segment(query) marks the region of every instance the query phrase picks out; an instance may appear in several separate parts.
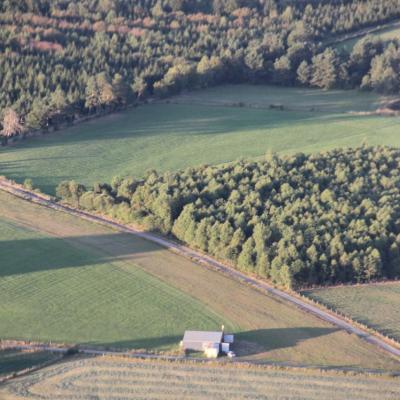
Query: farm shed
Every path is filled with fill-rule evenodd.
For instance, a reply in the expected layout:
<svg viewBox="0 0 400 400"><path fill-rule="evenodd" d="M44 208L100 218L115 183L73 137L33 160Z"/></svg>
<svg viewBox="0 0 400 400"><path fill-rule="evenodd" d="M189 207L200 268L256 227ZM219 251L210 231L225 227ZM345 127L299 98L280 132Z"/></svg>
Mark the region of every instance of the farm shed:
<svg viewBox="0 0 400 400"><path fill-rule="evenodd" d="M232 334L226 334L222 331L186 331L184 335L183 339L181 343L181 347L185 350L201 351L205 352L206 356L212 358L217 357L220 351L227 354L230 350L230 345L234 339Z"/></svg>

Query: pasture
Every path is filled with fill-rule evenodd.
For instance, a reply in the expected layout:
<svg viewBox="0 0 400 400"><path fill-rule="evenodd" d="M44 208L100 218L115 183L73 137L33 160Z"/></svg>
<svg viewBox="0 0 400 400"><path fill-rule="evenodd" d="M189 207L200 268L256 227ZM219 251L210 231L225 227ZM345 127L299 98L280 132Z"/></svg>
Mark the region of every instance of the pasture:
<svg viewBox="0 0 400 400"><path fill-rule="evenodd" d="M144 242L137 243L133 250L117 248L120 241L128 244L130 239L113 232L68 235L62 238L42 232L39 219L32 226L15 223L4 216L3 211L12 198L5 199L0 195L3 205L0 212L0 251L2 258L0 269L0 338L96 344L150 349L176 346L183 331L189 326L201 329L216 329L224 322L233 330L232 324L192 297L174 288L136 267L132 260L125 260L133 253L152 251ZM101 242L113 242L117 242L112 254L100 252ZM99 248L92 248L91 241L97 241Z"/></svg>
<svg viewBox="0 0 400 400"><path fill-rule="evenodd" d="M25 178L31 178L35 186L52 195L59 181L73 179L90 186L99 181L109 182L114 175L142 177L147 170L174 171L190 166L228 162L242 157L253 158L263 156L268 150L282 153L299 152L312 152L340 147L357 146L365 142L371 145L382 144L400 146L398 131L400 118L390 118L349 114L348 111L372 111L384 100L375 94L352 91L327 91L304 89L289 89L266 86L258 87L247 85L229 85L183 95L166 102L150 104L90 121L40 137L30 138L15 145L0 149L0 173L21 183ZM284 106L284 111L269 108L272 103ZM243 107L236 107L231 104L243 102Z"/></svg>
<svg viewBox="0 0 400 400"><path fill-rule="evenodd" d="M372 92L368 92L353 90L333 90L313 89L297 87L293 87L240 84L241 85L228 85L213 87L206 89L183 93L165 101L174 103L213 106L233 106L241 108L249 108L269 110L281 105L284 112L308 112L312 111L325 114L343 114L352 111L356 112L365 111L373 111L380 107L382 103L393 97L389 96L382 96Z"/></svg>
<svg viewBox="0 0 400 400"><path fill-rule="evenodd" d="M400 282L394 282L392 283L374 284L355 286L346 286L327 288L305 291L304 294L316 300L342 312L354 319L384 334L394 338L400 342L400 317L399 313L400 305Z"/></svg>
<svg viewBox="0 0 400 400"><path fill-rule="evenodd" d="M116 358L95 358L70 360L8 383L0 391L3 400L42 400L58 398L69 400L88 398L107 400L116 399L144 399L148 400L159 399L238 399L311 400L316 399L344 400L351 399L376 400L397 400L400 396L400 379L396 378L360 375L347 375L314 371L299 371L254 367L243 367L208 365L154 361L124 360Z"/></svg>
<svg viewBox="0 0 400 400"><path fill-rule="evenodd" d="M0 338L38 339L72 343L86 343L111 347L175 351L185 329L218 329L222 323L236 333L238 357L245 360L272 361L306 365L345 366L389 370L400 370L399 363L371 345L287 304L213 270L201 267L186 259L132 235L122 234L96 224L23 201L0 191L0 252L2 260L0 269Z"/></svg>

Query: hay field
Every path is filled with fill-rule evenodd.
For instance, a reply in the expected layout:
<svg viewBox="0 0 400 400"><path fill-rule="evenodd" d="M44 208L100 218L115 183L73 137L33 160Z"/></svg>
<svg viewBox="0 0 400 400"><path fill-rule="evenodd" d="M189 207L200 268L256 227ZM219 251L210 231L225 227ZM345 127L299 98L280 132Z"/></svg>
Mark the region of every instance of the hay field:
<svg viewBox="0 0 400 400"><path fill-rule="evenodd" d="M238 344L235 350L241 359L284 362L295 364L358 367L399 371L400 365L396 360L361 340L270 296L265 295L224 275L201 267L186 259L132 235L122 234L92 223L29 203L0 192L0 219L3 227L0 238L1 254L9 260L0 266L0 337L12 337L98 344L122 348L137 348L174 350L185 329L218 329L221 323L225 323L226 329L236 331Z"/></svg>
<svg viewBox="0 0 400 400"><path fill-rule="evenodd" d="M91 399L111 400L120 399L150 400L163 399L233 399L310 400L319 399L340 400L356 399L371 400L397 400L400 396L400 379L358 375L347 375L306 371L297 371L242 367L176 363L156 361L121 360L106 358L71 360L35 373L24 378L13 381L0 390L0 395L3 400L52 400L56 398L66 400Z"/></svg>
<svg viewBox="0 0 400 400"><path fill-rule="evenodd" d="M232 161L241 157L252 158L263 156L268 151L286 153L303 151L311 152L340 147L361 145L365 141L369 144L383 144L400 146L400 136L398 132L400 118L351 115L347 111L371 111L383 100L379 96L355 91L325 91L309 89L290 89L267 86L229 85L202 91L198 91L170 100L181 104L155 103L87 122L44 136L26 139L15 146L0 148L0 173L21 182L26 178L32 178L34 185L49 193L53 193L56 186L61 180L74 179L89 186L98 181L110 181L112 177L130 175L141 177L147 170L172 171L205 163L214 164ZM278 103L285 107L284 111L270 110L269 105ZM231 107L227 105L243 101L248 107ZM254 103L261 109L253 108Z"/></svg>
<svg viewBox="0 0 400 400"><path fill-rule="evenodd" d="M382 333L400 341L400 282L374 284L355 286L345 286L311 290L303 293L314 299L340 311L350 316L354 319L364 324L373 328Z"/></svg>

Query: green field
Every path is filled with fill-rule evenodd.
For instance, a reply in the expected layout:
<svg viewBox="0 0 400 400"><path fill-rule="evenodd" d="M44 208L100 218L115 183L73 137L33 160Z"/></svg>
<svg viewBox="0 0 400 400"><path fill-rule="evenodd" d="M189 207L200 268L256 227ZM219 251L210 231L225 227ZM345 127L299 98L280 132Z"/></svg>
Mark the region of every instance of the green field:
<svg viewBox="0 0 400 400"><path fill-rule="evenodd" d="M397 22L373 31L373 32L369 33L369 36L382 39L382 40L387 41L395 39L400 39L400 22ZM361 37L351 38L347 40L339 42L336 47L337 49L342 50L347 52L351 52L355 44L365 36L365 35Z"/></svg>
<svg viewBox="0 0 400 400"><path fill-rule="evenodd" d="M391 370L400 370L400 363L374 347L357 338L270 296L261 293L220 273L199 266L189 260L132 235L119 233L102 226L20 200L0 191L0 252L2 259L0 267L0 338L14 338L86 343L124 348L175 350L185 329L218 329L223 322L227 329L236 332L237 346L235 350L240 358L246 360L273 361L304 365L344 366Z"/></svg>
<svg viewBox="0 0 400 400"><path fill-rule="evenodd" d="M124 258L134 251L141 252L150 251L144 246L135 248L114 258L93 249L83 243L86 238L77 236L61 239L12 222L2 217L0 223L0 252L2 256L0 271L0 338L38 339L44 341L56 340L61 342L107 344L149 348L176 345L186 327L198 327L202 329L216 329L223 321L232 330L232 324L193 298L149 275ZM99 241L113 240L113 234L106 233L98 237Z"/></svg>
<svg viewBox="0 0 400 400"><path fill-rule="evenodd" d="M51 400L57 397L64 400L95 399L109 400L114 399L152 399L196 399L299 400L319 400L323 399L336 400L361 399L366 400L398 400L400 396L400 378L394 378L358 375L354 376L313 371L299 371L241 367L191 364L166 362L110 359L106 358L72 360L37 372L9 383L0 392L3 400Z"/></svg>
<svg viewBox="0 0 400 400"><path fill-rule="evenodd" d="M348 286L311 290L304 293L310 297L338 310L344 313L354 319L382 333L400 341L400 283L394 282L392 283L363 285L359 286Z"/></svg>
<svg viewBox="0 0 400 400"><path fill-rule="evenodd" d="M20 182L28 177L33 179L33 184L48 193L54 193L55 186L62 180L73 179L91 185L97 181L110 181L113 176L133 175L140 177L148 170L154 168L160 171L174 171L182 168L206 163L213 164L235 160L241 157L251 158L261 156L270 150L278 152L310 152L344 146L357 146L365 141L369 144L400 145L398 130L400 118L387 118L376 116L359 116L346 114L350 111L373 110L384 99L374 94L366 94L353 91L328 91L297 89L289 89L243 85L239 86L228 86L197 92L171 100L182 104L159 103L146 105L121 113L94 120L42 137L31 138L14 146L0 149L0 173ZM269 104L282 104L287 109L283 111L269 109ZM245 107L233 107L228 104L243 101Z"/></svg>
<svg viewBox="0 0 400 400"><path fill-rule="evenodd" d="M362 111L372 111L380 107L382 103L393 97L389 96L381 96L371 92L352 90L330 90L275 86L240 84L242 85L229 85L219 86L201 90L184 93L166 101L171 103L199 105L233 106L247 108L270 109L270 106L282 105L285 111L293 111L308 112L313 111L327 115L332 114L342 114L351 111L357 112ZM282 112L276 115L282 115Z"/></svg>
<svg viewBox="0 0 400 400"><path fill-rule="evenodd" d="M8 349L6 350L0 350L0 378L22 371L26 369L34 367L55 359L60 357L49 352L28 352Z"/></svg>

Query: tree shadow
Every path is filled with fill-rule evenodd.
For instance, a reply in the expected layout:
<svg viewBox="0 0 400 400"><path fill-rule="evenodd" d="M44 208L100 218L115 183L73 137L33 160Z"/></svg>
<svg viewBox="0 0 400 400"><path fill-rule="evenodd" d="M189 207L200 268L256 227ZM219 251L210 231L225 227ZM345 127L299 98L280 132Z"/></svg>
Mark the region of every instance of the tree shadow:
<svg viewBox="0 0 400 400"><path fill-rule="evenodd" d="M71 236L60 238L52 237L32 238L0 241L0 253L1 257L0 270L0 277L37 272L40 271L89 266L117 261L122 261L143 253L153 252L158 250L156 245L127 233L92 235Z"/></svg>
<svg viewBox="0 0 400 400"><path fill-rule="evenodd" d="M204 105L176 104L154 104L140 106L140 112L136 109L124 111L83 122L78 124L47 135L31 137L16 143L10 147L4 147L4 151L8 153L16 152L21 148L38 148L58 146L75 142L96 140L97 141L110 141L114 142L120 139L161 136L166 135L215 135L238 132L244 129L248 131L284 127L308 120L317 120L324 115L317 116L309 112L282 111L248 108L239 108L224 106L215 107ZM339 114L335 119L340 118Z"/></svg>
<svg viewBox="0 0 400 400"><path fill-rule="evenodd" d="M153 154L157 169L161 171L174 170L207 163L211 164L230 161L243 157L261 156L265 151L272 150L280 151L287 148L281 129L297 136L297 127L327 124L333 119L336 124L343 120L361 117L321 113L317 115L309 112L279 111L248 109L236 109L232 107L216 107L164 104L166 105L148 105L135 109L89 121L40 137L28 138L10 147L0 148L0 158L4 155L4 162L0 162L0 173L20 183L26 178L31 178L34 185L46 193L55 194L55 188L60 181L74 179L91 185L97 180L109 180L109 170L114 175L120 174L140 177L145 173L137 163L150 169L155 166L147 163L149 156L143 161L141 157L149 152ZM311 128L309 133L300 134L305 146L312 146L320 140L320 136ZM186 158L183 154L191 151L195 148L195 161ZM243 137L250 142L249 148L242 150ZM110 166L107 170L98 160L103 160ZM125 165L133 165L127 171ZM115 154L115 163L110 155ZM289 146L288 151L297 150ZM234 147L230 142L239 144Z"/></svg>

